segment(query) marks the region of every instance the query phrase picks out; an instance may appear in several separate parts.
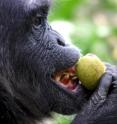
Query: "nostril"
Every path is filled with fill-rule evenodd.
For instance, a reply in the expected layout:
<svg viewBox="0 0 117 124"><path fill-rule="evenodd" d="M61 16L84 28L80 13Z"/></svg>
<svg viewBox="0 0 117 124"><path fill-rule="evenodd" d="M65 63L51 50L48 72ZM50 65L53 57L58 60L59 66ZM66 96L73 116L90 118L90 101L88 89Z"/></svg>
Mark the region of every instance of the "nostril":
<svg viewBox="0 0 117 124"><path fill-rule="evenodd" d="M62 40L58 39L57 40L58 45L63 46L65 46L65 44Z"/></svg>

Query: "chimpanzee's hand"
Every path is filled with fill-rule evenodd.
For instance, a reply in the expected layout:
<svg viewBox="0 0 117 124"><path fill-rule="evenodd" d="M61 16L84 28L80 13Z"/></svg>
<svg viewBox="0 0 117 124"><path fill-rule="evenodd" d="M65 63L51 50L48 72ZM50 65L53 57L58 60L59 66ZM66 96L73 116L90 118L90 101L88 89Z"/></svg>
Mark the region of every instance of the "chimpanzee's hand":
<svg viewBox="0 0 117 124"><path fill-rule="evenodd" d="M116 67L109 64L106 64L107 68L107 73L104 74L100 80L100 84L98 88L93 94L88 102L84 107L81 112L77 115L75 119L72 123L73 124L116 124L117 122L117 71Z"/></svg>
<svg viewBox="0 0 117 124"><path fill-rule="evenodd" d="M110 63L105 63L107 69L105 70L110 73L111 73L114 79L112 80L117 80L117 67L114 65L108 64Z"/></svg>

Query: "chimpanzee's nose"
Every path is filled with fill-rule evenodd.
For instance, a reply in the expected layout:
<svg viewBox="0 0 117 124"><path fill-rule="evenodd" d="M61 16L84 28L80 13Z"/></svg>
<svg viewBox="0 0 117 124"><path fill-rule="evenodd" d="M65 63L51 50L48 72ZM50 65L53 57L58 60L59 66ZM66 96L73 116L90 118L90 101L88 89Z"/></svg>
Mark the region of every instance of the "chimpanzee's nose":
<svg viewBox="0 0 117 124"><path fill-rule="evenodd" d="M64 39L62 36L63 35L61 35L57 32L54 30L52 30L52 33L55 38L56 43L59 45L64 47L65 46L66 46Z"/></svg>
<svg viewBox="0 0 117 124"><path fill-rule="evenodd" d="M47 25L48 29L47 27L48 31L50 31L49 35L50 33L51 35L51 39L52 37L54 41L59 45L64 47L65 46L66 46L64 39L62 36L63 35L61 35L56 31L52 29L50 25Z"/></svg>
<svg viewBox="0 0 117 124"><path fill-rule="evenodd" d="M61 35L59 36L58 36L57 40L57 44L64 47L65 46L66 46L65 42L62 37Z"/></svg>

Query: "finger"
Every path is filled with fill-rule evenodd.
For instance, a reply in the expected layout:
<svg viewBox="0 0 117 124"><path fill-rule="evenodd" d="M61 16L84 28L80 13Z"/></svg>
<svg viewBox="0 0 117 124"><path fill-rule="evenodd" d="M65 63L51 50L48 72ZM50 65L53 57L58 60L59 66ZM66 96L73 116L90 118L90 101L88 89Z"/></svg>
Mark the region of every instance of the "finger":
<svg viewBox="0 0 117 124"><path fill-rule="evenodd" d="M111 68L111 64L106 62L104 62L104 63L107 68Z"/></svg>
<svg viewBox="0 0 117 124"><path fill-rule="evenodd" d="M112 65L109 63L105 63L106 69L106 71L111 71L112 69Z"/></svg>
<svg viewBox="0 0 117 124"><path fill-rule="evenodd" d="M112 83L112 74L108 73L105 73L100 80L100 84L98 89L98 93L102 96L107 96L108 92L109 89Z"/></svg>
<svg viewBox="0 0 117 124"><path fill-rule="evenodd" d="M111 71L111 73L115 73L113 72L117 73L117 67L114 65L109 64L111 63L105 63L107 73L109 71Z"/></svg>
<svg viewBox="0 0 117 124"><path fill-rule="evenodd" d="M117 86L117 80L112 82L114 88L116 88Z"/></svg>
<svg viewBox="0 0 117 124"><path fill-rule="evenodd" d="M116 73L112 74L113 78L113 81L116 81L117 79L117 73L115 74Z"/></svg>
<svg viewBox="0 0 117 124"><path fill-rule="evenodd" d="M115 66L107 68L106 67L106 72L116 73L117 71L115 67Z"/></svg>

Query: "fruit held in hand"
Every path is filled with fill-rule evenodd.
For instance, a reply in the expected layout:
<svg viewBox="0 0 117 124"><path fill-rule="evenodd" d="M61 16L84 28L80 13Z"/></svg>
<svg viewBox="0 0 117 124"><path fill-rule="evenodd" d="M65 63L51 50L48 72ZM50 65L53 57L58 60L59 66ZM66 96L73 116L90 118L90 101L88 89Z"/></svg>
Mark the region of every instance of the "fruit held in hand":
<svg viewBox="0 0 117 124"><path fill-rule="evenodd" d="M104 64L96 55L92 54L88 54L80 58L76 66L76 73L78 77L81 82L82 85L86 88L90 90L92 90L96 88L98 84L98 81L100 78L104 73L106 69L105 65Z"/></svg>

